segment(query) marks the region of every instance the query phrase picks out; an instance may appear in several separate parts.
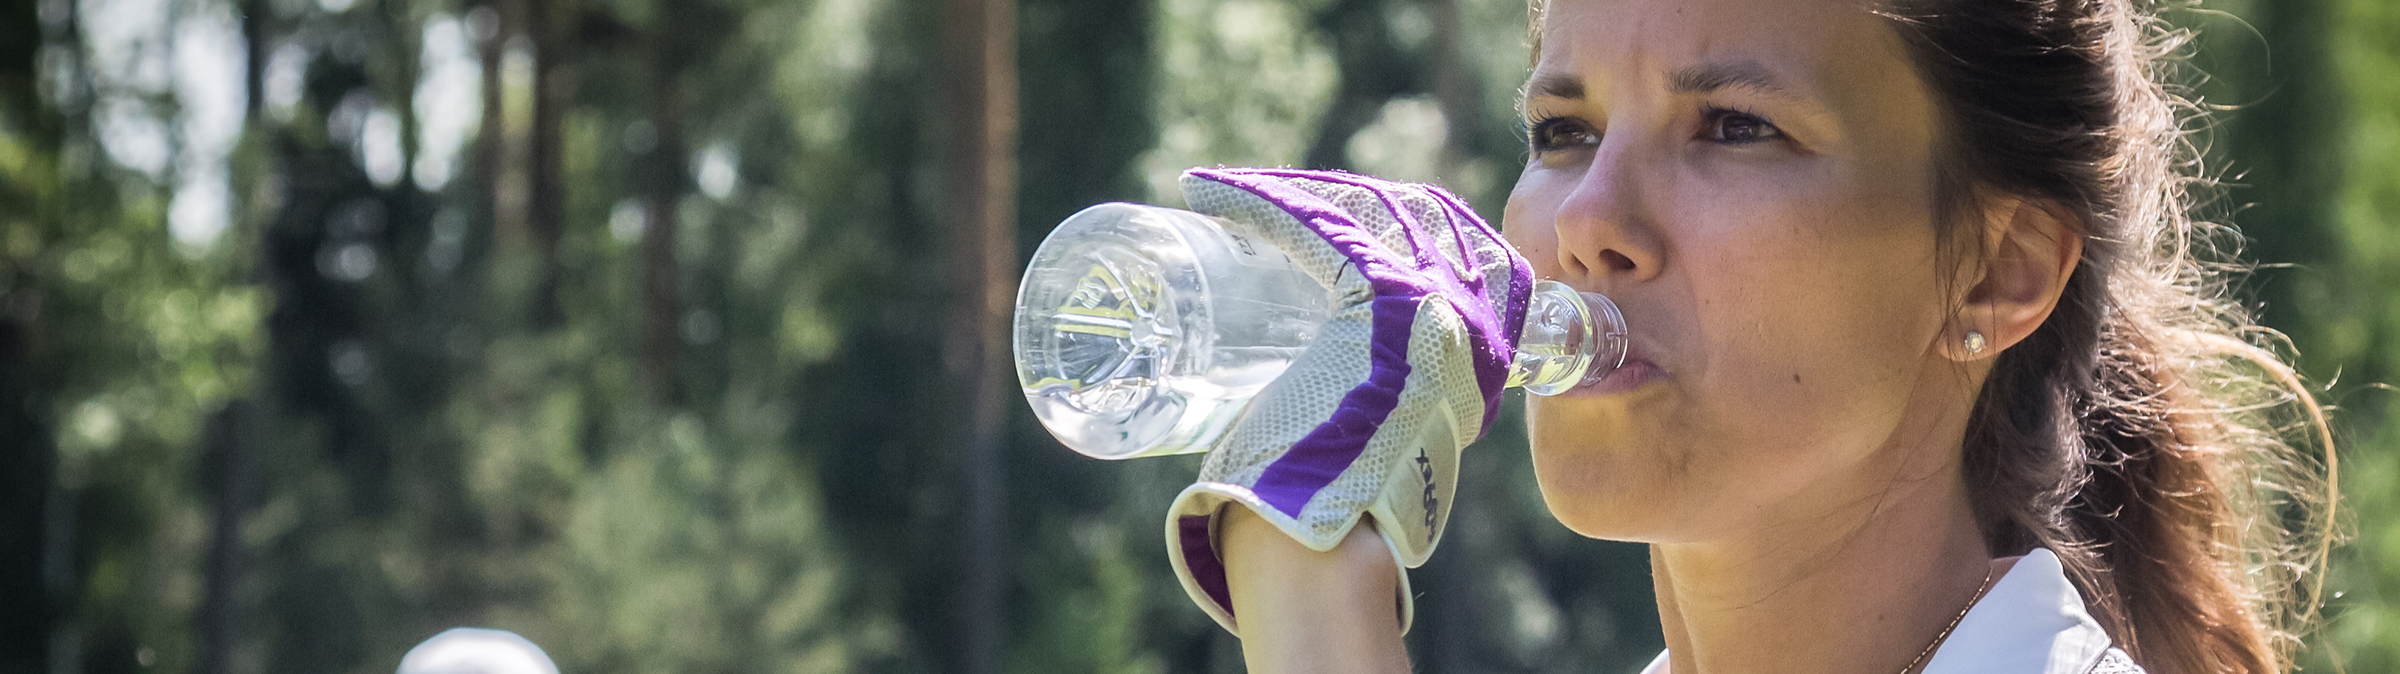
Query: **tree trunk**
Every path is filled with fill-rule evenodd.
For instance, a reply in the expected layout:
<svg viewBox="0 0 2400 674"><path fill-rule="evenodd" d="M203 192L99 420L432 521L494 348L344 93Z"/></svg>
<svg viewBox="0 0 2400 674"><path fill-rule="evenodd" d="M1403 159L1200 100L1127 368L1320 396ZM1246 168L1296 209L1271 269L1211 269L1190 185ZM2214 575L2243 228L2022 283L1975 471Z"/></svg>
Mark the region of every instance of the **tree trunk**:
<svg viewBox="0 0 2400 674"><path fill-rule="evenodd" d="M531 0L528 30L535 36L534 92L528 226L541 263L532 308L533 325L544 329L560 327L565 321L560 295L565 269L561 248L564 236L563 159L563 117L573 98L576 75L572 55L576 10L575 0Z"/></svg>
<svg viewBox="0 0 2400 674"><path fill-rule="evenodd" d="M1016 284L1014 219L1017 90L1014 0L945 0L949 36L945 64L947 90L954 96L948 107L956 117L945 125L958 131L946 172L946 193L950 199L951 255L957 306L950 314L944 354L948 380L960 384L965 422L959 429L964 462L966 503L961 540L963 568L959 588L960 631L958 671L973 673L1000 672L1005 627L1003 594L1007 568L1004 530L1007 520L1001 452L1006 440L1006 406L1010 401L1007 328Z"/></svg>
<svg viewBox="0 0 2400 674"><path fill-rule="evenodd" d="M241 14L240 23L246 52L244 77L245 93L244 122L254 122L259 119L263 96L263 76L267 60L272 56L268 48L266 20L270 11L264 0L242 0L238 6Z"/></svg>
<svg viewBox="0 0 2400 674"><path fill-rule="evenodd" d="M394 82L385 90L396 92L394 111L398 117L400 145L400 174L395 186L407 192L422 192L425 187L416 182L414 167L421 152L421 124L413 99L422 75L423 31L413 16L415 9L402 2L375 3L376 19L386 30L384 50L389 64L386 71Z"/></svg>
<svg viewBox="0 0 2400 674"><path fill-rule="evenodd" d="M1339 0L1315 14L1316 28L1332 42L1339 81L1334 97L1320 123L1319 132L1303 156L1303 165L1313 169L1351 169L1346 144L1361 130L1375 122L1385 104L1395 96L1426 91L1421 57L1397 43L1386 18L1392 0Z"/></svg>
<svg viewBox="0 0 2400 674"><path fill-rule="evenodd" d="M661 2L659 23L648 42L651 63L650 106L656 141L646 162L644 193L646 220L640 244L642 271L640 298L640 368L653 402L662 405L677 405L683 400L679 368L681 304L677 247L679 225L678 204L688 183L688 156L679 101L682 72L686 64L679 10Z"/></svg>
<svg viewBox="0 0 2400 674"><path fill-rule="evenodd" d="M13 607L0 613L0 670L35 671L42 669L58 608L68 597L44 581L46 567L65 555L52 552L46 544L50 537L64 534L50 529L67 524L51 510L56 507L56 443L35 411L44 396L35 377L34 341L42 292L21 277L6 279L11 288L0 292L0 602ZM31 108L8 100L11 108Z"/></svg>
<svg viewBox="0 0 2400 674"><path fill-rule="evenodd" d="M211 417L205 439L203 470L214 511L206 568L205 594L197 617L201 654L197 671L206 674L229 674L234 671L233 654L240 637L240 618L236 597L245 561L242 548L241 523L252 491L249 450L253 440L249 402L236 400Z"/></svg>
<svg viewBox="0 0 2400 674"><path fill-rule="evenodd" d="M47 508L55 486L56 445L38 411L47 407L43 388L35 373L41 361L35 347L43 295L33 260L19 258L19 253L0 251L0 604L11 608L0 612L0 670L38 671L45 668L54 615L51 591L44 581L47 527L54 525ZM62 141L54 106L39 93L39 53L46 42L35 2L0 3L0 113L18 126L9 133L22 149L54 156ZM51 179L51 175L0 176L0 204L33 212L36 201L19 202L18 184ZM32 222L12 222L9 227L40 228Z"/></svg>

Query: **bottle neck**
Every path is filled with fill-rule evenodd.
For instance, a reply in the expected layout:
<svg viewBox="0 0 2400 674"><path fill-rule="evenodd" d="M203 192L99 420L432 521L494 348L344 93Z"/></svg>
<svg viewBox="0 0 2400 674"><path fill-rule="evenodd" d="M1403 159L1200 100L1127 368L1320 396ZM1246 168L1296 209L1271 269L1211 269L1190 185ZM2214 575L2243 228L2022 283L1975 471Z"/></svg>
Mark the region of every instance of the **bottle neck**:
<svg viewBox="0 0 2400 674"><path fill-rule="evenodd" d="M1535 395L1552 395L1602 380L1622 365L1628 347L1628 334L1622 315L1614 303L1601 294L1580 292L1558 281L1538 282L1527 306L1525 324L1517 338L1506 386L1522 388Z"/></svg>

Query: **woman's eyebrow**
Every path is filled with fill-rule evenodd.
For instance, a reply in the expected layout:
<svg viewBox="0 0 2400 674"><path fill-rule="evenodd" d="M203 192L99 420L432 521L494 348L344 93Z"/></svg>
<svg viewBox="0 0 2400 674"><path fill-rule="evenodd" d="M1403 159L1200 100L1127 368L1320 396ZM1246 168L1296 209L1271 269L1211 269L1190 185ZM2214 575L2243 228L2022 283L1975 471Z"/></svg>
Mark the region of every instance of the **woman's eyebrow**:
<svg viewBox="0 0 2400 674"><path fill-rule="evenodd" d="M1676 94L1709 93L1728 88L1744 88L1764 95L1804 102L1805 98L1782 86L1771 71L1758 61L1737 61L1708 63L1682 68L1667 75L1668 89Z"/></svg>
<svg viewBox="0 0 2400 674"><path fill-rule="evenodd" d="M1552 97L1573 100L1582 100L1587 92L1582 82L1571 76L1559 73L1551 73L1537 76L1527 84L1525 98Z"/></svg>

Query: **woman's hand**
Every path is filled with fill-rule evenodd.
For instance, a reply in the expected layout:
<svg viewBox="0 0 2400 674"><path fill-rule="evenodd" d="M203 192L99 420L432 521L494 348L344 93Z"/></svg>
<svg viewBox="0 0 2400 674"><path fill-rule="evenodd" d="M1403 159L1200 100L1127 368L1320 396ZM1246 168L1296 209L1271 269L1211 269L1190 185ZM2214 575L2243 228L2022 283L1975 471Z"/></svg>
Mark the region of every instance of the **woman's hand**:
<svg viewBox="0 0 2400 674"><path fill-rule="evenodd" d="M1360 524L1332 552L1313 552L1248 509L1237 505L1225 509L1220 521L1221 546L1234 613L1239 622L1248 671L1259 674L1371 672L1390 673L1410 672L1396 602L1399 569L1370 518Z"/></svg>

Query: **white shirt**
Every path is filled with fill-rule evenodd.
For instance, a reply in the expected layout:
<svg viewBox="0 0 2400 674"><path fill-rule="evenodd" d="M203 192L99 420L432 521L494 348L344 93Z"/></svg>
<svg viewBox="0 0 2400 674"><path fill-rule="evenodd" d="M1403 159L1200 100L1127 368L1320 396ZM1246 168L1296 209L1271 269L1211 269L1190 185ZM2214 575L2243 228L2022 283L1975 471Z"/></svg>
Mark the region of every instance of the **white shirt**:
<svg viewBox="0 0 2400 674"><path fill-rule="evenodd" d="M2109 637L2088 613L2078 592L2065 576L2060 562L2053 552L2038 547L2018 560L1966 614L1930 659L1922 674L2087 674L2092 672L2139 671L2123 653L2112 647ZM1668 656L1663 651L1642 674L1668 674Z"/></svg>

